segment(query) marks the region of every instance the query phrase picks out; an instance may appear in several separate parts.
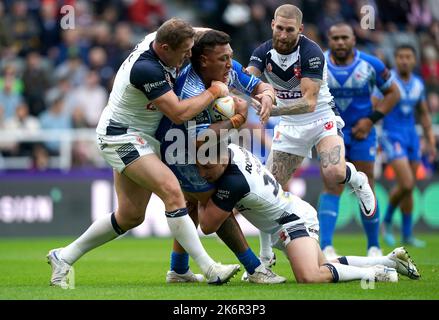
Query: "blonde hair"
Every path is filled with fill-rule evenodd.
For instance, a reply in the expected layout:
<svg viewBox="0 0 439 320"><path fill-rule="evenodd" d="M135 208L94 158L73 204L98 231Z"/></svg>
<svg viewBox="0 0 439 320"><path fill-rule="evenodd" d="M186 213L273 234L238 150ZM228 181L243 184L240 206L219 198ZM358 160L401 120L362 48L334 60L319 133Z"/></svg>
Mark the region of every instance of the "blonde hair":
<svg viewBox="0 0 439 320"><path fill-rule="evenodd" d="M155 40L157 43L168 44L173 50L178 49L181 44L188 38L194 38L195 34L195 31L189 23L181 19L176 18L172 18L163 23L157 31Z"/></svg>
<svg viewBox="0 0 439 320"><path fill-rule="evenodd" d="M277 17L280 16L284 18L291 19L296 19L296 21L300 24L302 24L303 13L301 11L298 7L290 4L286 4L279 6L276 10L274 14L275 21Z"/></svg>

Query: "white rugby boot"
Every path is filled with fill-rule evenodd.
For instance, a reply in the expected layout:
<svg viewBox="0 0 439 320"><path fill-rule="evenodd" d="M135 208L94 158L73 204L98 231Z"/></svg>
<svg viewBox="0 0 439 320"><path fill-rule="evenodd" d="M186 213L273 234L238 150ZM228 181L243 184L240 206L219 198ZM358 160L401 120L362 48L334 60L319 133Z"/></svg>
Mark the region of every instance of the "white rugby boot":
<svg viewBox="0 0 439 320"><path fill-rule="evenodd" d="M421 277L414 262L409 255L407 251L404 247L398 247L391 252L387 256L388 258L396 263L396 269L399 273L408 277L411 279L417 280Z"/></svg>
<svg viewBox="0 0 439 320"><path fill-rule="evenodd" d="M266 267L262 264L256 268L254 273L247 276L247 281L251 283L264 284L275 284L284 283L286 282L286 278L278 275L271 270L271 269Z"/></svg>
<svg viewBox="0 0 439 320"><path fill-rule="evenodd" d="M360 181L359 185L355 187L351 185L353 191L356 195L360 203L360 208L363 215L367 217L371 217L375 214L377 206L377 202L374 194L369 184L367 175L365 173L358 171L357 174L360 175Z"/></svg>
<svg viewBox="0 0 439 320"><path fill-rule="evenodd" d="M206 279L208 284L213 284L220 285L228 282L240 269L240 265L237 264L223 265L220 263L213 263L209 268L206 274Z"/></svg>
<svg viewBox="0 0 439 320"><path fill-rule="evenodd" d="M375 281L380 282L398 282L398 273L396 269L387 267L383 265L377 265L373 267L375 271Z"/></svg>
<svg viewBox="0 0 439 320"><path fill-rule="evenodd" d="M58 286L66 289L69 285L68 275L72 268L72 266L67 263L60 258L59 254L62 248L58 248L50 250L46 257L47 259L47 263L52 267L52 273L50 283L51 286Z"/></svg>
<svg viewBox="0 0 439 320"><path fill-rule="evenodd" d="M204 276L201 274L195 274L189 269L186 273L182 274L177 273L173 270L168 271L166 277L166 283L186 283L190 282L195 283L204 281Z"/></svg>
<svg viewBox="0 0 439 320"><path fill-rule="evenodd" d="M271 269L272 266L275 266L276 262L276 256L274 252L272 252L271 255L271 257L260 256L259 258L263 266L264 266L267 268ZM247 271L245 271L242 276L241 279L243 281L248 281L248 275Z"/></svg>

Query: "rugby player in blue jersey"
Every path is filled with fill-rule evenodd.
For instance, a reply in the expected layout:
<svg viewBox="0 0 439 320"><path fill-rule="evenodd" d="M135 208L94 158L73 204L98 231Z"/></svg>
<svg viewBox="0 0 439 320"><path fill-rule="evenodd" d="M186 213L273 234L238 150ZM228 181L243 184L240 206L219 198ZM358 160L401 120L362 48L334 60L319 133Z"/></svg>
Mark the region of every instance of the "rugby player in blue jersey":
<svg viewBox="0 0 439 320"><path fill-rule="evenodd" d="M174 90L181 99L185 99L195 96L204 91L212 80L220 81L241 92L259 99L264 109L261 114L261 121L264 122L269 116L274 98L274 92L271 86L244 72L243 66L233 59L233 52L230 46L230 37L223 32L212 30L199 33L192 49L191 64L182 70L177 80ZM175 150L172 146L179 141L174 141L170 135L180 129L188 139L191 135L194 131L197 136L206 133L207 128L219 133L219 129L229 129L238 128L245 122L247 114L247 105L245 101L240 99L235 99L236 113L230 120L215 122L209 110L204 110L192 119L193 128L190 121L178 126L165 116L162 120L156 135L161 142L162 160L166 162L177 177L187 200L193 210L191 215L197 225L199 220L209 219L209 216L197 216L198 202L205 204L214 191L213 186L200 176L195 164L194 158L195 154L191 154L189 145L185 149L183 162L171 163L172 159L178 158L182 154L174 154ZM232 213L216 232L229 248L233 251L245 268L249 275L249 281L256 283L280 283L285 282L285 278L276 275L269 269L265 267L249 247L235 218ZM167 282L193 282L202 281L201 277L190 270L188 262L189 256L176 240L171 257L171 268L166 277Z"/></svg>
<svg viewBox="0 0 439 320"><path fill-rule="evenodd" d="M328 83L331 93L334 97L336 105L345 124L343 131L347 159L353 163L358 170L367 174L370 186L374 187L374 166L376 151L376 135L374 124L388 113L399 99L399 91L384 63L375 57L364 53L355 48L355 37L352 27L345 23L339 23L330 28L328 34L330 49L325 54L328 65ZM324 253L330 258L336 255L332 244L332 240L339 208L339 199L344 187L339 184L337 189L327 190L320 196L320 204L318 209L321 231L321 245ZM379 243L379 209L377 203L376 212L369 212L362 209L361 217L368 241L367 247L369 256L382 255ZM375 86L383 93L383 98L374 110L372 106L371 97L372 91Z"/></svg>
<svg viewBox="0 0 439 320"><path fill-rule="evenodd" d="M392 231L392 219L395 209L399 206L402 213L402 242L406 245L412 245L416 247L424 247L426 243L414 237L412 233L413 194L416 178L416 172L421 162L421 153L419 139L415 126L416 122L415 113L419 114L419 121L423 129L427 151L432 162L436 155L436 143L425 95L425 88L422 79L413 73L416 63L416 51L411 45L399 45L395 51L395 58L396 68L391 71L400 92L401 99L383 120L383 134L380 141L388 162L394 170L397 184L391 192L384 220L384 240L388 245L393 246L395 241ZM371 98L377 104L382 96L378 93Z"/></svg>

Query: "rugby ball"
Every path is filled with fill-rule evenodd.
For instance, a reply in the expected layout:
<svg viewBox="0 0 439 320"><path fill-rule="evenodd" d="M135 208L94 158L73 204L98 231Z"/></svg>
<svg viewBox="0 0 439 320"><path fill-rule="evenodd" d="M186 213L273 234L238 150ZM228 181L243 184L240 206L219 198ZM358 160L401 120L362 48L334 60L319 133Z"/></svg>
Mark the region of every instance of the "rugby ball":
<svg viewBox="0 0 439 320"><path fill-rule="evenodd" d="M225 96L227 97L216 98L211 105L211 115L214 121L220 121L229 119L233 116L235 115L235 106L233 98L230 96Z"/></svg>

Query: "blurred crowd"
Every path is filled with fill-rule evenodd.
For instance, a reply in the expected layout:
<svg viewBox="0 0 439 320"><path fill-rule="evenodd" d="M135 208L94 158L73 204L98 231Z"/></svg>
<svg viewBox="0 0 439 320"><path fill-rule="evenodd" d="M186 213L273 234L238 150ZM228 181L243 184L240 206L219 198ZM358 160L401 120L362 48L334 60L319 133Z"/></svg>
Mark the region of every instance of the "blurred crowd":
<svg viewBox="0 0 439 320"><path fill-rule="evenodd" d="M271 37L271 20L276 7L286 2L277 0L174 0L170 1L152 0L28 0L2 0L0 4L0 129L12 130L17 129L35 130L44 129L94 128L107 101L117 69L133 48L147 33L154 30L166 19L176 16L189 20L194 26L207 26L228 32L231 36L236 59L245 66L254 48ZM428 89L428 102L431 109L434 123L439 124L439 9L438 0L291 0L287 2L299 6L304 14L305 34L326 49L327 42L326 33L330 25L340 21L347 21L355 28L358 48L381 57L389 67L393 67L393 48L401 42L413 44L417 50L419 62L416 72L422 76ZM35 157L55 155L59 154L59 143L53 142L44 144L15 143L4 143L0 145L1 156L26 156ZM73 153L75 165L92 164L96 154L78 146ZM60 9L68 4L74 8L74 29L62 29L60 22L64 15ZM374 29L361 28L365 5L374 10Z"/></svg>

